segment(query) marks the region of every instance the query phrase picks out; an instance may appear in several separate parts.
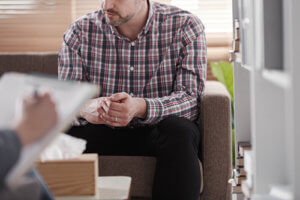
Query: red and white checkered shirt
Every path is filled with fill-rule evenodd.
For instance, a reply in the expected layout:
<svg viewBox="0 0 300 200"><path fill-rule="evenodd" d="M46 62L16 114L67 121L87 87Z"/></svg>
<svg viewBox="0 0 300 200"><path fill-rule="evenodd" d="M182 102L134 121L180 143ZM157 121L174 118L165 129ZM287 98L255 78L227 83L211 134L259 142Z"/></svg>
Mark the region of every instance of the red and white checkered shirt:
<svg viewBox="0 0 300 200"><path fill-rule="evenodd" d="M86 81L100 85L102 89L101 96L109 96L115 93L122 92L126 92L135 97L140 97L145 99L147 106L147 117L143 120L139 120L140 123L153 124L158 122L166 117L174 115L186 118L194 121L199 115L197 105L205 85L207 60L206 55L206 42L203 24L197 17L188 12L175 7L149 1L150 5L148 20L145 26L138 36L136 40L132 41L120 35L115 28L107 23L104 15L101 10L85 15L73 23L65 33L63 39L63 43L59 54L58 65L58 70L59 78L63 80L69 80Z"/></svg>

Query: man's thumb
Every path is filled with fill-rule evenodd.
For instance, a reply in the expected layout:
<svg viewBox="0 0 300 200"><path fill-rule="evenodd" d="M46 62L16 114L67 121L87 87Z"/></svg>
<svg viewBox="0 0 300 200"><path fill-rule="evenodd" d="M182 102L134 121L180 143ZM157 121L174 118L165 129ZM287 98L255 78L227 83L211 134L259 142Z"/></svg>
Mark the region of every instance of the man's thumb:
<svg viewBox="0 0 300 200"><path fill-rule="evenodd" d="M115 102L117 101L118 102L123 100L127 98L128 96L128 94L124 92L120 93L113 94L111 97L108 98L112 101L116 101Z"/></svg>

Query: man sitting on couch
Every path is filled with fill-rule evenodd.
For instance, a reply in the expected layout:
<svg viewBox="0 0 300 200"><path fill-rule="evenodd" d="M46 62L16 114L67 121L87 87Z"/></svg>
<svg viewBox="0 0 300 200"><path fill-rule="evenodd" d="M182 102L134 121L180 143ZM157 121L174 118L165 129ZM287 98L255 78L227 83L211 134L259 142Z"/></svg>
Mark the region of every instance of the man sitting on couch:
<svg viewBox="0 0 300 200"><path fill-rule="evenodd" d="M198 153L200 138L200 133L195 122L199 113L198 104L205 85L206 71L206 44L204 28L200 20L188 12L178 8L145 0L103 0L101 10L86 15L74 22L66 32L63 39L63 44L59 54L58 67L59 78L63 80L70 80L86 81L101 85L101 97L91 100L81 109L79 122L80 126L74 126L70 129L69 134L88 140L86 152L96 152L101 155L136 155L155 156L157 160L153 189L152 199L177 199L194 200L199 198L200 192L200 171L198 159Z"/></svg>

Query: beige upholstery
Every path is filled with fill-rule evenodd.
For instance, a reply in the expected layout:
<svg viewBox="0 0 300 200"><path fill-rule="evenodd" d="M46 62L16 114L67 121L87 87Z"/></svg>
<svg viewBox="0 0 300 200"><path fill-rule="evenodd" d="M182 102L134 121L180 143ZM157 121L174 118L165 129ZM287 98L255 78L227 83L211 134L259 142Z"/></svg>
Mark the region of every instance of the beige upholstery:
<svg viewBox="0 0 300 200"><path fill-rule="evenodd" d="M232 165L231 152L232 147L231 130L231 101L228 93L224 86L218 82L214 81L207 81L206 88L201 101L200 121L202 132L202 148L204 172L204 190L201 197L206 200L222 200L228 198L228 194L231 190L231 186L228 181L231 176Z"/></svg>
<svg viewBox="0 0 300 200"><path fill-rule="evenodd" d="M223 85L218 82L212 81L207 81L206 88L202 98L200 107L201 113L199 121L201 125L202 135L202 149L201 149L203 160L204 189L200 199L209 200L227 200L231 199L231 187L228 181L231 176L231 104L229 95ZM152 157L147 157L135 156L131 157L125 156L100 156L99 169L99 174L103 176L106 175L128 175L133 177L132 195L136 197L141 197L147 199L151 199L151 192L156 159ZM10 54L0 53L0 76L5 72L11 71L26 72L39 72L57 75L57 53L8 53Z"/></svg>

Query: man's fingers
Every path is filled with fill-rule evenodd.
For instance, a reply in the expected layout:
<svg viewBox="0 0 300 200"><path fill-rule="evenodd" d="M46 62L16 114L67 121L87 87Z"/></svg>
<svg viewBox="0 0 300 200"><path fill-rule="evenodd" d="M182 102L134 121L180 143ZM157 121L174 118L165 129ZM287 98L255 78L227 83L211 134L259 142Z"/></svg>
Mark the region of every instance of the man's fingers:
<svg viewBox="0 0 300 200"><path fill-rule="evenodd" d="M112 102L110 106L110 110L119 111L120 112L124 112L125 107L124 104L125 103L122 103Z"/></svg>
<svg viewBox="0 0 300 200"><path fill-rule="evenodd" d="M123 118L120 116L109 115L105 113L103 113L99 116L102 116L100 117L106 121L116 122L120 122L119 123L123 122Z"/></svg>
<svg viewBox="0 0 300 200"><path fill-rule="evenodd" d="M120 114L121 113L116 113L116 115L109 115L105 113L104 112L101 116L100 114L100 118L104 120L106 123L110 125L111 124L120 124L117 126L125 126L129 123L128 116Z"/></svg>
<svg viewBox="0 0 300 200"><path fill-rule="evenodd" d="M96 123L101 124L106 124L106 121L105 120L101 118L101 115L98 119L98 122Z"/></svg>
<svg viewBox="0 0 300 200"><path fill-rule="evenodd" d="M102 120L106 121L105 122L105 124L116 127L123 127L127 125L127 123L118 118L112 117L110 117Z"/></svg>
<svg viewBox="0 0 300 200"><path fill-rule="evenodd" d="M112 101L118 102L123 100L127 98L128 98L129 95L127 93L123 92L114 94L110 97L108 98Z"/></svg>
<svg viewBox="0 0 300 200"><path fill-rule="evenodd" d="M123 104L125 103L111 102L109 107L103 103L104 104L100 104L100 107L97 109L101 109L102 108L107 113L111 110L120 112L124 112L126 108L127 107Z"/></svg>
<svg viewBox="0 0 300 200"><path fill-rule="evenodd" d="M121 123L111 122L107 122L108 125L115 127L124 127L127 125L119 124Z"/></svg>
<svg viewBox="0 0 300 200"><path fill-rule="evenodd" d="M99 104L97 110L101 109L102 107L106 113L110 110L109 109L111 102L108 98L99 98L98 103L99 101Z"/></svg>
<svg viewBox="0 0 300 200"><path fill-rule="evenodd" d="M106 103L102 103L104 104L101 104L103 110L107 113L108 113L109 109L109 105L108 107Z"/></svg>
<svg viewBox="0 0 300 200"><path fill-rule="evenodd" d="M124 113L122 113L118 111L110 109L108 113L105 113L109 116L118 117L120 119L124 118Z"/></svg>
<svg viewBox="0 0 300 200"><path fill-rule="evenodd" d="M128 109L125 104L126 103L120 103L123 101L129 97L130 97L127 93L123 92L121 93L117 93L108 98L103 98L99 99L99 108L98 106L97 111L99 114L99 119L104 121L107 125L118 127L123 127L127 125L130 120L129 121Z"/></svg>

